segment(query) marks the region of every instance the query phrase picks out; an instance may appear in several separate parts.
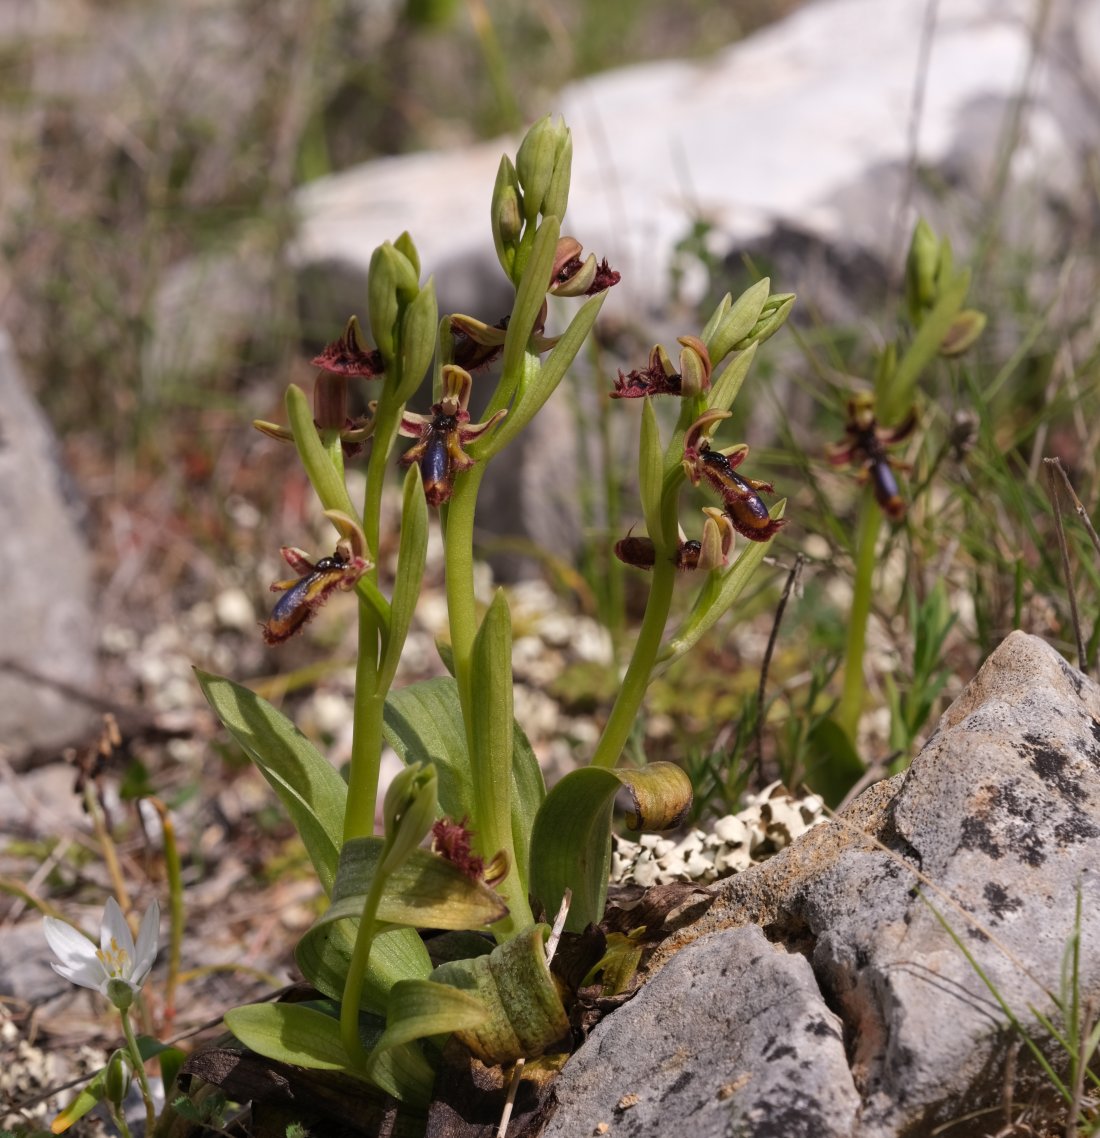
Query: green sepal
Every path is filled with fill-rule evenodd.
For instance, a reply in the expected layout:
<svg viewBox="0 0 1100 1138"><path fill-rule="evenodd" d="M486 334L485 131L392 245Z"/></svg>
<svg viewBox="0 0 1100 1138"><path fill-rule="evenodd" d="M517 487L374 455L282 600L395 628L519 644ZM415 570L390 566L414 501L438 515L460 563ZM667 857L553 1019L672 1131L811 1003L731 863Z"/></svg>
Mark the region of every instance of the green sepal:
<svg viewBox="0 0 1100 1138"><path fill-rule="evenodd" d="M348 789L342 777L288 718L251 690L228 679L195 669L204 696L225 727L252 760L279 797L304 844L324 891L331 894L336 877Z"/></svg>
<svg viewBox="0 0 1100 1138"><path fill-rule="evenodd" d="M490 1019L489 1009L476 997L449 985L427 980L408 980L397 983L391 993L385 1030L375 1046L370 1063L379 1055L390 1048L420 1039L481 1027Z"/></svg>
<svg viewBox="0 0 1100 1138"><path fill-rule="evenodd" d="M707 409L729 410L733 405L756 354L757 344L753 343L749 347L733 356L717 377L712 382L711 388L707 393L706 401Z"/></svg>
<svg viewBox="0 0 1100 1138"><path fill-rule="evenodd" d="M395 249L407 259L411 267L413 280L418 281L421 269L419 253L411 236L407 230L401 233L395 240L393 244Z"/></svg>
<svg viewBox="0 0 1100 1138"><path fill-rule="evenodd" d="M404 480L400 537L394 586L385 626L385 641L375 690L380 694L388 691L393 682L418 601L426 562L429 530L428 512L418 463L413 463L409 468Z"/></svg>
<svg viewBox="0 0 1100 1138"><path fill-rule="evenodd" d="M446 984L474 997L489 1015L481 1025L458 1030L454 1033L477 1057L490 1064L511 1062L517 1059L537 1057L569 1031L569 1021L545 959L545 940L549 930L547 925L537 925L496 947L490 954L440 965L432 974L433 981Z"/></svg>
<svg viewBox="0 0 1100 1138"><path fill-rule="evenodd" d="M770 288L770 279L765 277L748 289L732 303L728 311L710 337L703 337L713 364L717 365L733 349L735 345L752 331L768 299Z"/></svg>
<svg viewBox="0 0 1100 1138"><path fill-rule="evenodd" d="M572 890L572 900L565 928L576 933L601 919L608 886L612 811L617 794L625 787L632 799L633 815L627 820L631 829L662 830L679 826L691 805L692 795L691 781L681 768L671 763L658 762L641 769L588 767L568 773L550 790L535 820L531 849L531 891L549 917L555 914L567 887Z"/></svg>
<svg viewBox="0 0 1100 1138"><path fill-rule="evenodd" d="M401 321L400 352L400 381L393 398L399 405L407 402L421 385L435 351L438 310L435 291L434 277L430 277L405 309Z"/></svg>
<svg viewBox="0 0 1100 1138"><path fill-rule="evenodd" d="M299 386L292 384L287 387L285 401L289 423L300 460L319 499L326 510L339 510L354 519L358 516L347 492L342 473L337 469L318 432L308 398Z"/></svg>
<svg viewBox="0 0 1100 1138"><path fill-rule="evenodd" d="M774 537L764 542L751 541L727 570L711 572L699 593L691 611L660 653L659 664L664 666L686 653L734 604L762 562L770 547ZM771 507L770 516L779 520L785 513L786 498Z"/></svg>
<svg viewBox="0 0 1100 1138"><path fill-rule="evenodd" d="M731 294L727 292L723 297L706 323L699 337L705 344L709 344L719 326L729 311L732 304Z"/></svg>
<svg viewBox="0 0 1100 1138"><path fill-rule="evenodd" d="M412 850L404 863L390 874L377 909L376 919L383 924L425 928L462 930L481 929L501 919L507 911L501 896L483 882L470 879L454 864L425 849ZM334 922L351 918L358 919L378 867L384 844L382 837L366 837L348 841L341 852L339 872L331 906L311 927L300 942L299 948L311 937L325 933Z"/></svg>
<svg viewBox="0 0 1100 1138"><path fill-rule="evenodd" d="M429 1100L435 1073L417 1049L406 1047L391 1049L365 1074L350 1067L340 1036L340 1024L332 1006L325 1001L308 1004L255 1004L232 1009L224 1014L224 1022L236 1037L254 1052L271 1060L305 1068L341 1071L353 1077L365 1080L402 1102L422 1106ZM377 1017L362 1016L360 1020L360 1037L366 1050L372 1048L382 1034L382 1023Z"/></svg>
<svg viewBox="0 0 1100 1138"><path fill-rule="evenodd" d="M661 517L662 488L664 480L664 454L661 446L660 431L652 399L643 399L639 446L639 492L647 531L652 541L662 542Z"/></svg>
<svg viewBox="0 0 1100 1138"><path fill-rule="evenodd" d="M418 682L398 691L392 691L386 699L384 730L387 741L405 763L430 759L436 766L440 807L445 814L456 820L473 815L472 778L464 724L456 681L448 676ZM510 794L513 847L517 868L525 881L527 872L531 826L546 792L540 768L522 728L513 720L513 739Z"/></svg>

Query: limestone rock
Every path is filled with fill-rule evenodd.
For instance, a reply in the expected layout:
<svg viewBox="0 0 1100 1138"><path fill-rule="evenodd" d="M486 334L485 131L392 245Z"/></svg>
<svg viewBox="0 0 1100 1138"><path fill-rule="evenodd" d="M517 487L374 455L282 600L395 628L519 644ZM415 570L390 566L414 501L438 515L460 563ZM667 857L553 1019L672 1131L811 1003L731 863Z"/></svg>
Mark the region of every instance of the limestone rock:
<svg viewBox="0 0 1100 1138"><path fill-rule="evenodd" d="M546 1138L590 1134L601 1121L609 1124L608 1134L654 1135L671 1133L675 1125L689 1122L692 1138L746 1138L768 1134L794 1138L827 1138L849 1134L859 1102L845 1058L841 1023L825 1004L806 959L770 944L760 929L750 926L704 936L675 957L637 998L601 1022L553 1087L556 1108L542 1134Z"/></svg>
<svg viewBox="0 0 1100 1138"><path fill-rule="evenodd" d="M762 1118L758 1128L739 1131L747 1097L771 1075L776 1047L796 1045L777 1030L770 1043L758 1023L757 993L773 983L777 959L807 961L823 1002L839 1014L856 1104L844 1133L856 1138L915 1138L953 1121L952 1134L986 1135L997 1129L988 1113L960 1125L963 1114L999 1110L1014 1034L996 1000L933 911L932 905L1062 1072L1066 1057L1038 1026L1031 1006L1061 1022L1050 995L1059 991L1064 954L1074 930L1078 891L1081 899L1080 999L1100 999L1100 688L1040 640L1016 631L1004 640L953 706L908 771L863 793L839 820L815 827L777 856L717 885L715 903L701 920L669 941L649 967L655 974L629 1005L603 1022L564 1070L559 1093L571 1119L608 1120L611 1134L660 1135L689 1115L683 1097L631 1117L608 1115L613 1090L664 1078L658 1055L710 1055L712 1066L696 1104L717 1119L700 1133L832 1133L824 1122L799 1131L796 1112L779 1130ZM709 1016L666 1013L664 973L675 968L670 987L702 965L695 941L726 955L727 969L708 972ZM799 1084L810 1097L797 1103L806 1117L839 1107L836 1099L817 1101L815 1087L839 1088L831 1050L799 1052ZM1023 1050L1016 1063L1015 1100L1051 1105L1053 1092ZM615 1055L611 1037L637 1058L603 1085L586 1074L597 1055ZM790 954L741 952L741 943L715 934L754 925ZM752 1079L720 1107L706 1096L746 1075ZM545 1134L571 1132L553 1116Z"/></svg>
<svg viewBox="0 0 1100 1138"><path fill-rule="evenodd" d="M36 747L50 747L68 742L92 722L92 713L73 692L92 690L95 670L90 558L75 517L74 488L66 488L58 458L58 443L44 416L25 389L9 339L0 330L0 534L5 590L3 647L0 651L0 745L17 755Z"/></svg>

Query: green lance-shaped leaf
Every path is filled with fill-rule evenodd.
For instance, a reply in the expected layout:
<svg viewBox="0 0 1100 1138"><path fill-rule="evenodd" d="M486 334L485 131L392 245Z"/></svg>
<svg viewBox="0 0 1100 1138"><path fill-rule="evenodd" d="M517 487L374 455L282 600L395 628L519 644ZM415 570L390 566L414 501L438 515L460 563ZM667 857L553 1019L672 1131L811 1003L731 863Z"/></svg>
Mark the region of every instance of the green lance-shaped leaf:
<svg viewBox="0 0 1100 1138"><path fill-rule="evenodd" d="M530 914L523 915L527 900L526 879L523 868L517 865L513 848L511 798L514 729L511 654L511 620L504 591L498 590L483 619L474 640L470 681L470 738L473 749L470 768L473 784L473 808L471 815L475 846L487 860L503 850L509 860L508 873L499 888L513 910L509 922L530 923Z"/></svg>
<svg viewBox="0 0 1100 1138"><path fill-rule="evenodd" d="M555 346L542 364L529 370L530 379L522 398L509 416L489 435L483 452L487 457L497 453L519 434L544 405L558 385L583 345L608 294L604 291L588 299L576 313L566 330L558 337Z"/></svg>
<svg viewBox="0 0 1100 1138"><path fill-rule="evenodd" d="M690 613L662 650L659 660L664 666L686 653L732 607L764 559L774 537L764 542L749 542L733 564L724 572L716 570L711 573L700 592ZM771 508L770 515L774 520L784 516L786 499L782 499Z"/></svg>
<svg viewBox="0 0 1100 1138"><path fill-rule="evenodd" d="M498 894L483 882L472 880L449 861L424 849L416 849L389 877L377 911L377 920L383 924L440 929L482 929L502 918L507 909ZM313 925L304 939L323 933L334 921L360 917L367 893L377 871L383 845L381 836L349 840L341 851L339 872L331 906Z"/></svg>
<svg viewBox="0 0 1100 1138"><path fill-rule="evenodd" d="M458 1030L454 1033L477 1057L490 1064L511 1062L517 1059L537 1057L567 1033L569 1021L545 959L545 940L550 928L545 925L536 925L494 949L490 954L440 965L432 974L432 980L449 985L475 998L488 1012L488 1019L479 1026Z"/></svg>
<svg viewBox="0 0 1100 1138"><path fill-rule="evenodd" d="M568 887L573 895L565 929L578 932L601 919L607 892L610 857L611 816L616 796L624 787L631 797L633 812L627 823L632 829L663 830L679 826L691 805L692 791L689 778L679 766L658 761L642 769L613 769L590 767L569 773L552 788L537 816L532 837L531 891L548 914L555 914Z"/></svg>
<svg viewBox="0 0 1100 1138"><path fill-rule="evenodd" d="M736 354L713 381L706 400L708 409L728 410L732 407L755 356L758 344L753 343L746 349Z"/></svg>
<svg viewBox="0 0 1100 1138"><path fill-rule="evenodd" d="M363 1074L351 1068L340 1037L339 1020L332 1015L327 1005L289 1004L252 1004L225 1012L225 1023L237 1038L254 1052L269 1059L305 1068L342 1071L354 1077L365 1078ZM429 1100L435 1072L418 1051L408 1047L389 1049L370 1069L368 1079L384 1092L405 1103L422 1106ZM360 1036L366 1049L371 1048L381 1036L381 1023L364 1017L360 1022Z"/></svg>
<svg viewBox="0 0 1100 1138"><path fill-rule="evenodd" d="M876 389L876 409L880 423L894 424L913 404L916 382L922 372L936 357L966 299L970 284L970 269L963 269L953 276L940 290L936 304L924 318L916 335L891 376Z"/></svg>
<svg viewBox="0 0 1100 1138"><path fill-rule="evenodd" d="M291 383L287 389L285 400L289 422L298 454L312 486L325 509L339 511L354 519L358 516L347 492L342 474L334 465L320 437L313 418L313 412L307 397L300 387Z"/></svg>
<svg viewBox="0 0 1100 1138"><path fill-rule="evenodd" d="M400 982L392 988L388 1007L386 1029L376 1045L371 1062L385 1050L423 1038L483 1027L490 1020L490 1011L477 997L455 987L430 980L409 980Z"/></svg>
<svg viewBox="0 0 1100 1138"><path fill-rule="evenodd" d="M388 628L376 688L379 693L388 691L393 682L419 597L426 561L429 525L428 512L418 463L410 466L404 481L400 539L395 580L389 608Z"/></svg>
<svg viewBox="0 0 1100 1138"><path fill-rule="evenodd" d="M407 402L418 389L431 362L435 350L438 313L434 282L434 277L430 277L424 286L407 306L401 319L400 354L400 382L394 396L394 402L401 404Z"/></svg>
<svg viewBox="0 0 1100 1138"><path fill-rule="evenodd" d="M662 488L664 480L664 454L661 446L660 431L652 399L643 400L639 453L639 486L641 502L647 532L652 540L661 541L661 514Z"/></svg>
<svg viewBox="0 0 1100 1138"><path fill-rule="evenodd" d="M429 760L436 765L440 808L455 821L474 816L473 781L463 719L456 682L449 676L419 682L389 694L386 701L384 729L387 741L405 763ZM538 762L521 727L512 720L513 735L510 791L512 836L516 865L523 881L527 880L530 834L535 816L545 796L545 788Z"/></svg>
<svg viewBox="0 0 1100 1138"><path fill-rule="evenodd" d="M251 690L228 679L195 670L205 698L238 744L242 747L278 795L300 835L326 894L332 892L336 877L348 787L340 775L288 718Z"/></svg>
<svg viewBox="0 0 1100 1138"><path fill-rule="evenodd" d="M717 364L733 349L735 345L752 331L769 296L770 278L763 278L734 301L711 337L703 337L713 364Z"/></svg>

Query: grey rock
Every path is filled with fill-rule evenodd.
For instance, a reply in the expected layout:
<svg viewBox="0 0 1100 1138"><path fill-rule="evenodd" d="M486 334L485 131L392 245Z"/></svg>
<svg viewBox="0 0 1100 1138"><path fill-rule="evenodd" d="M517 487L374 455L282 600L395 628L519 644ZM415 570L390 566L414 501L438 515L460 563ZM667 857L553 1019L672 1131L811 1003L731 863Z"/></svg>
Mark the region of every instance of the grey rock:
<svg viewBox="0 0 1100 1138"><path fill-rule="evenodd" d="M44 416L26 390L7 335L0 330L0 559L4 566L4 631L0 654L0 746L17 755L36 747L52 747L70 741L91 723L91 712L77 693L91 691L95 680L94 623L91 606L91 569L88 551L77 522L77 504L73 486L66 486L58 457L59 445Z"/></svg>
<svg viewBox="0 0 1100 1138"><path fill-rule="evenodd" d="M1050 995L1058 992L1080 893L1080 999L1100 999L1100 688L1037 638L1014 632L1002 643L942 718L935 733L907 772L866 791L839 819L813 828L776 857L716 886L717 899L703 918L668 941L650 965L651 979L627 1006L603 1021L564 1069L559 1094L570 1113L553 1116L545 1134L582 1133L564 1120L613 1120L614 1095L672 1082L660 1062L670 1054L709 1055L714 1069L693 1093L702 1118L717 1110L706 1094L748 1074L752 1081L726 1104L731 1110L752 1087L768 1087L777 1047L794 1046L799 1014L811 1015L815 1000L839 1013L847 1053L841 1077L831 1045L790 1056L792 1082L778 1084L761 1107L797 1106L779 1128L765 1113L739 1132L731 1114L727 1134L845 1133L855 1138L916 1138L950 1122L957 1135L992 1134L991 1112L960 1123L963 1115L999 1109L1015 1037L1006 1015L956 941L965 947L1030 1034L1063 1073L1067 1061L1036 1020L1032 1007L1062 1022ZM769 1041L759 995L774 988L778 961L804 963L793 1030L783 1034L785 1011L776 1012L774 1039ZM660 1135L688 1117L689 1100L681 1098L631 1112L634 1138ZM1015 1101L1056 1107L1052 1090L1023 1050L1015 1071ZM722 971L703 961L736 942L738 966ZM766 944L760 929L787 951L741 952L744 944ZM813 1131L796 1129L815 1109L830 1120ZM678 1019L667 992L684 992ZM696 996L684 976L706 976ZM710 999L708 1014L695 1014L693 1001ZM735 927L746 935L742 942L722 940ZM601 1055L606 1063L603 1081L595 1075ZM818 1102L821 1086L837 1094Z"/></svg>
<svg viewBox="0 0 1100 1138"><path fill-rule="evenodd" d="M748 927L706 935L677 955L635 999L599 1024L554 1085L555 1109L542 1133L545 1138L592 1134L597 1123L608 1122L607 1135L667 1135L675 1125L688 1125L694 1138L743 1138L772 1135L794 1138L826 1138L849 1134L859 1102L846 1061L840 1021L825 1005L807 960L769 943L759 928Z"/></svg>

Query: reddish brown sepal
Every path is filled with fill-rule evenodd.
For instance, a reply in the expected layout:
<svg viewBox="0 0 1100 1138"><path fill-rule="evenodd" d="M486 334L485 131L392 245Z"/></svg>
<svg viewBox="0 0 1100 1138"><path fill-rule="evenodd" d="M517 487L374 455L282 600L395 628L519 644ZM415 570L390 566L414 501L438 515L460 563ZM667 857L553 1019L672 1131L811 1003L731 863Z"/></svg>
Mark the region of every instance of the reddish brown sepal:
<svg viewBox="0 0 1100 1138"><path fill-rule="evenodd" d="M351 377L376 378L384 373L384 363L380 352L376 350L366 350L360 342L357 321L353 316L349 321L344 333L339 339L328 344L319 355L312 360L312 365L334 374Z"/></svg>

